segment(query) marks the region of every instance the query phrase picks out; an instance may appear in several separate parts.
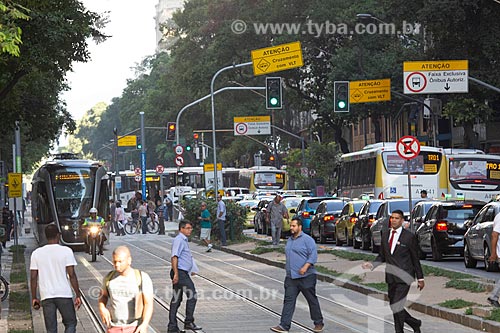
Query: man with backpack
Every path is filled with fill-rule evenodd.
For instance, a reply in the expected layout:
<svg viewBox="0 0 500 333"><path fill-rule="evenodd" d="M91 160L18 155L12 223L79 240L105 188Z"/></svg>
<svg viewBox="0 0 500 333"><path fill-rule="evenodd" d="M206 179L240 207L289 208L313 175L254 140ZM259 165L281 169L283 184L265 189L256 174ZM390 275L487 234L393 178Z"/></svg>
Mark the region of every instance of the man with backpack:
<svg viewBox="0 0 500 333"><path fill-rule="evenodd" d="M108 328L108 333L147 333L150 320L152 316L154 298L152 281L148 274L131 267L131 257L129 249L125 246L118 246L113 253L113 262L114 270L108 273L104 279L99 300L99 309L101 317L104 323Z"/></svg>

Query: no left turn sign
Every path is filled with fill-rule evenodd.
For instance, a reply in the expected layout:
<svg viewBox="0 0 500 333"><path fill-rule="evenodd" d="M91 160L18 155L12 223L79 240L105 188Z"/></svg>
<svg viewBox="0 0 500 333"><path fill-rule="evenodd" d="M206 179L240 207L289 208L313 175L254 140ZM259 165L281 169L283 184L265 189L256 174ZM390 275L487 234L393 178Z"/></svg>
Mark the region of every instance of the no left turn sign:
<svg viewBox="0 0 500 333"><path fill-rule="evenodd" d="M412 136L402 136L398 141L396 145L396 149L399 156L404 159L409 160L414 158L419 155L420 151L420 143L417 138L416 138Z"/></svg>
<svg viewBox="0 0 500 333"><path fill-rule="evenodd" d="M175 162L176 166L180 166L179 167L184 165L184 158L182 156L178 155L177 157L176 155Z"/></svg>

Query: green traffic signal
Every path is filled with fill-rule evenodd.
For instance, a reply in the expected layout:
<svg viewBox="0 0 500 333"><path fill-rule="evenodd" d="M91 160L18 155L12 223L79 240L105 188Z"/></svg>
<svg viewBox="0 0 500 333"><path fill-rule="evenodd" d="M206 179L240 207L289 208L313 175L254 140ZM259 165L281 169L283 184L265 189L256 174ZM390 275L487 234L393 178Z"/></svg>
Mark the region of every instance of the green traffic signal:
<svg viewBox="0 0 500 333"><path fill-rule="evenodd" d="M334 112L349 112L349 81L335 81L334 84Z"/></svg>
<svg viewBox="0 0 500 333"><path fill-rule="evenodd" d="M282 109L282 86L281 77L266 77L266 109Z"/></svg>
<svg viewBox="0 0 500 333"><path fill-rule="evenodd" d="M186 151L191 151L192 147L191 149L191 145L186 145Z"/></svg>

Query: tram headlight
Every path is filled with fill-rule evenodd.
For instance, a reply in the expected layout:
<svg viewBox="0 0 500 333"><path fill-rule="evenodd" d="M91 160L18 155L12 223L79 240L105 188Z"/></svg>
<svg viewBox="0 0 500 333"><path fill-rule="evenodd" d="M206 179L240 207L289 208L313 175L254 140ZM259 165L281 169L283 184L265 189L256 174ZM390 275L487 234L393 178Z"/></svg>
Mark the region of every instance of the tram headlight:
<svg viewBox="0 0 500 333"><path fill-rule="evenodd" d="M71 228L67 225L64 225L63 228L63 230L68 230Z"/></svg>

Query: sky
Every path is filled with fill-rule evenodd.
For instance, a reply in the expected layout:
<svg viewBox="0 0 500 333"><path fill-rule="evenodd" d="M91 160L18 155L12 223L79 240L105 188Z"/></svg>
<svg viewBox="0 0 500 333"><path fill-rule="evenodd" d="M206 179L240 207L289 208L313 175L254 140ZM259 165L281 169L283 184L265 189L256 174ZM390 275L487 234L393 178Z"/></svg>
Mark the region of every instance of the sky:
<svg viewBox="0 0 500 333"><path fill-rule="evenodd" d="M81 119L84 113L98 103L103 102L110 104L112 98L121 96L122 91L126 86L126 80L134 77L133 67L142 61L144 57L154 54L156 45L155 20L155 6L159 0L81 0L86 8L97 13L109 12L109 22L104 30L105 34L112 36L104 42L97 45L92 40L88 40L91 59L88 63L73 63L73 72L68 73L67 78L71 90L62 94L61 98L66 101L68 110L75 120Z"/></svg>

